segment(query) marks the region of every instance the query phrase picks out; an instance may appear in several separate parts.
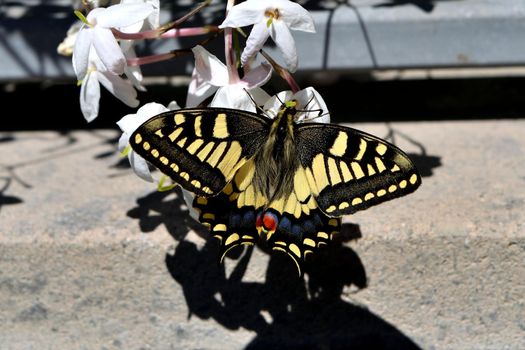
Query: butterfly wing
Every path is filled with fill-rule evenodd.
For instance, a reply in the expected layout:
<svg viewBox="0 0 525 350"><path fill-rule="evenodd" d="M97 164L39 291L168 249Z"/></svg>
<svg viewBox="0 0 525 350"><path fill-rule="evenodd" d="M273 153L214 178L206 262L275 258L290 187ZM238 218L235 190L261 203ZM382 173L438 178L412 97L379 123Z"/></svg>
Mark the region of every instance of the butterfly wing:
<svg viewBox="0 0 525 350"><path fill-rule="evenodd" d="M219 194L232 179L237 171L251 158L264 142L271 124L269 120L256 114L237 110L218 108L201 108L199 109L184 109L163 113L152 118L143 124L131 135L130 143L133 150L183 187L199 196L208 197Z"/></svg>
<svg viewBox="0 0 525 350"><path fill-rule="evenodd" d="M301 166L298 173L305 171L303 176L297 177L294 185L295 191L312 192L320 209L329 216L334 217L350 214L415 191L422 182L415 166L406 154L398 148L384 140L355 129L337 125L309 123L296 125L296 147Z"/></svg>
<svg viewBox="0 0 525 350"><path fill-rule="evenodd" d="M234 178L223 190L219 195L207 198L196 196L193 202L193 206L199 213L199 221L209 226L212 235L220 240L220 252L219 257L221 262L229 250L241 244L254 245L258 239L258 233L256 227L256 217L261 208L267 204L267 200L264 195L256 190L252 182L255 171L255 165L253 160L248 160L237 172Z"/></svg>

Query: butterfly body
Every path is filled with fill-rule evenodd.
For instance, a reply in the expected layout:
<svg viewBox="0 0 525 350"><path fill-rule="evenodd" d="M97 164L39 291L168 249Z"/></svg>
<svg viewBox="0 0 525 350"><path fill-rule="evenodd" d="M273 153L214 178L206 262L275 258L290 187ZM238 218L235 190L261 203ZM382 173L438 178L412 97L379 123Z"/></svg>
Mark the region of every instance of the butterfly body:
<svg viewBox="0 0 525 350"><path fill-rule="evenodd" d="M134 132L129 141L135 151L184 188L196 194L193 204L199 213L199 221L210 226L211 233L221 241L221 260L230 249L240 244L254 244L262 238L272 249L284 251L293 259L300 271L302 262L308 254L313 253L321 246L328 243L340 229L341 217L414 191L420 184L420 178L415 167L406 154L386 141L357 130L333 124L309 123L297 123L296 101L287 101L273 120L250 112L220 108L185 109L161 114L147 121Z"/></svg>

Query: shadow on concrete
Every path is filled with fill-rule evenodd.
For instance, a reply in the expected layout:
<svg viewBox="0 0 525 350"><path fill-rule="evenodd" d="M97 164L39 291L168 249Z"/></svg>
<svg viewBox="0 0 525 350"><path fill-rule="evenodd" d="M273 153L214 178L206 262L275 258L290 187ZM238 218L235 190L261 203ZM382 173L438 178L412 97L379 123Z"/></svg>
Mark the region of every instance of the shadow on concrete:
<svg viewBox="0 0 525 350"><path fill-rule="evenodd" d="M460 0L385 0L385 2L373 6L377 8L382 8L387 7L385 8L395 7L399 6L412 5L423 11L427 13L431 13L434 9L436 5L436 3L440 2L449 1L462 1Z"/></svg>
<svg viewBox="0 0 525 350"><path fill-rule="evenodd" d="M354 305L344 300L343 296L367 287L367 281L365 269L358 255L343 243L361 238L360 226L353 224L344 224L338 238L306 264L304 278L298 278L296 268L288 257L278 252L271 253L265 277L265 283L242 281L255 248L238 247L228 254L228 259L232 259L235 265L231 273L227 274L224 265L217 263L219 246L204 227L190 217L180 190L171 192L155 192L139 199L136 207L128 211L128 216L138 219L142 232L150 232L160 225L164 225L168 231L178 243L174 253L166 255L166 266L173 278L182 288L189 311L188 318L195 317L205 320L211 319L227 329L234 330L242 328L256 332L255 338L247 345L246 349L265 349L269 348L292 349L420 349L417 345L399 330L364 307ZM196 244L184 239L190 228L206 238L204 246L199 248Z"/></svg>
<svg viewBox="0 0 525 350"><path fill-rule="evenodd" d="M420 153L408 153L409 158L412 160L419 172L422 177L429 177L433 175L433 169L441 166L442 164L440 156L428 155L426 149L422 143L418 141L406 134L394 128L388 123L387 125L388 129L388 132L384 139L389 141L395 145L398 137L404 139L414 146L419 149Z"/></svg>
<svg viewBox="0 0 525 350"><path fill-rule="evenodd" d="M19 204L23 202L21 198L15 196L9 195L6 194L6 192L9 188L12 182L12 178L8 177L0 177L0 181L4 182L3 186L0 189L0 213L3 206L8 205Z"/></svg>

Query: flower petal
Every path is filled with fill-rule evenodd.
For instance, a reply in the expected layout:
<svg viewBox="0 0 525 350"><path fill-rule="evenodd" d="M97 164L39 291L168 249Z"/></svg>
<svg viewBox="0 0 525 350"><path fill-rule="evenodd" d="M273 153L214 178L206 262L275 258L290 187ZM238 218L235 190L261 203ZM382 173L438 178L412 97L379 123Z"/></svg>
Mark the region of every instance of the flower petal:
<svg viewBox="0 0 525 350"><path fill-rule="evenodd" d="M308 32L316 32L313 18L309 12L300 5L291 1L287 1L279 6L280 18L287 24L290 29Z"/></svg>
<svg viewBox="0 0 525 350"><path fill-rule="evenodd" d="M241 58L241 64L244 65L254 56L255 56L264 45L270 34L267 26L265 22L259 22L254 25L246 42L246 45L242 53Z"/></svg>
<svg viewBox="0 0 525 350"><path fill-rule="evenodd" d="M173 110L177 110L181 108L176 101L171 101L168 105L168 107L167 105L168 110L172 111Z"/></svg>
<svg viewBox="0 0 525 350"><path fill-rule="evenodd" d="M98 16L102 14L102 13L106 11L106 8L102 7L97 7L93 9L87 14L86 18L89 23L93 25L96 25L98 21L97 20Z"/></svg>
<svg viewBox="0 0 525 350"><path fill-rule="evenodd" d="M230 85L219 88L212 101L210 104L210 107L220 107L236 109L248 111L252 112L256 112L256 108L250 96L244 89L240 84L236 84L234 85Z"/></svg>
<svg viewBox="0 0 525 350"><path fill-rule="evenodd" d="M119 4L108 7L105 11L101 13L96 17L97 25L106 28L115 28L128 26L145 19L152 13L154 9L152 5L148 3L141 3L135 4Z"/></svg>
<svg viewBox="0 0 525 350"><path fill-rule="evenodd" d="M272 38L282 53L287 67L290 72L293 73L296 71L298 64L298 60L296 48L294 39L289 29L284 22L280 21L273 21L270 30L270 34Z"/></svg>
<svg viewBox="0 0 525 350"><path fill-rule="evenodd" d="M126 66L126 59L118 43L110 30L105 28L95 27L93 30L93 45L100 59L103 63L107 70L115 74L120 75L124 73L124 69Z"/></svg>
<svg viewBox="0 0 525 350"><path fill-rule="evenodd" d="M246 83L247 88L252 88L261 86L265 84L271 78L272 74L272 67L266 63L262 63L262 64L246 73L242 79L242 81Z"/></svg>
<svg viewBox="0 0 525 350"><path fill-rule="evenodd" d="M131 134L141 125L149 119L158 114L168 111L169 109L158 103L152 102L144 105L138 109L136 114L128 114L121 118L117 123L118 127L123 131L123 135L127 135L128 139ZM126 144L130 141L126 140Z"/></svg>
<svg viewBox="0 0 525 350"><path fill-rule="evenodd" d="M284 91L282 91L268 99L266 103L264 104L263 108L271 118L275 118L280 110L282 106L283 103L292 99L293 95L292 91L288 90Z"/></svg>
<svg viewBox="0 0 525 350"><path fill-rule="evenodd" d="M215 86L223 86L229 84L229 78L227 69L225 65L214 55L209 52L201 46L197 44L192 50L194 54L195 60L195 68L202 79Z"/></svg>
<svg viewBox="0 0 525 350"><path fill-rule="evenodd" d="M248 0L236 5L231 8L222 24L219 27L220 29L228 27L235 28L247 26L259 22L264 21L264 11L268 5L264 1L258 0Z"/></svg>
<svg viewBox="0 0 525 350"><path fill-rule="evenodd" d="M140 66L126 66L124 73L136 89L140 91L146 91L145 85L142 85L143 75ZM127 58L135 58L136 54L133 47L129 47L128 51L124 51ZM123 44L121 41L120 45L123 46Z"/></svg>
<svg viewBox="0 0 525 350"><path fill-rule="evenodd" d="M217 87L209 83L201 77L198 73L197 69L193 69L192 78L189 85L186 102L185 105L187 108L192 107L196 107L209 97L213 95L217 89Z"/></svg>
<svg viewBox="0 0 525 350"><path fill-rule="evenodd" d="M100 83L117 98L127 105L131 107L136 107L139 105L139 101L137 99L137 93L130 82L127 80L125 80L120 77L107 72L97 72Z"/></svg>
<svg viewBox="0 0 525 350"><path fill-rule="evenodd" d="M84 77L81 87L80 96L80 105L82 113L87 122L91 122L98 116L100 95L100 89L97 72L92 72Z"/></svg>
<svg viewBox="0 0 525 350"><path fill-rule="evenodd" d="M193 206L193 201L195 196L192 192L188 191L181 187L184 200L189 211L190 216L194 219L194 220L199 221L199 214Z"/></svg>
<svg viewBox="0 0 525 350"><path fill-rule="evenodd" d="M150 182L154 182L154 179L147 163L144 159L134 152L132 151L128 154L128 158L131 166L133 170L137 175L138 176L144 180Z"/></svg>
<svg viewBox="0 0 525 350"><path fill-rule="evenodd" d="M87 26L84 26L79 32L74 46L73 55L73 66L78 80L83 80L87 72L89 58L89 54L92 43L93 30Z"/></svg>
<svg viewBox="0 0 525 350"><path fill-rule="evenodd" d="M321 95L312 87L308 87L295 93L294 97L298 102L298 109L306 110L306 112L301 113L296 120L298 122L304 121L308 121L322 123L330 123L330 116L327 105Z"/></svg>

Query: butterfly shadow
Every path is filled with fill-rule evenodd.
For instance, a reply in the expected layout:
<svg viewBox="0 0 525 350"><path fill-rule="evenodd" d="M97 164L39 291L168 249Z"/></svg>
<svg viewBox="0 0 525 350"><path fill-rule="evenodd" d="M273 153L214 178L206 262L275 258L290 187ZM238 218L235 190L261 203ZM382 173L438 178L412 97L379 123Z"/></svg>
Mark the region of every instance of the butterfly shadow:
<svg viewBox="0 0 525 350"><path fill-rule="evenodd" d="M433 169L442 166L441 157L434 155L429 155L424 145L410 136L396 129L387 122L388 133L384 138L395 144L398 138L404 139L414 146L419 149L419 153L409 152L408 155L420 173L421 177L431 177L433 174Z"/></svg>
<svg viewBox="0 0 525 350"><path fill-rule="evenodd" d="M245 348L254 349L273 347L283 348L334 349L420 349L417 345L395 327L363 307L348 302L345 297L368 286L364 265L356 252L344 243L361 238L360 226L353 224L343 224L341 233L337 239L307 262L304 276L299 279L295 266L284 253L270 252L270 259L265 271L265 282L248 281L244 278L255 248L251 247L235 249L226 257L234 267L228 270L224 264L218 264L219 247L216 240L211 237L206 229L191 218L180 191L176 190L172 192L155 192L138 199L136 207L128 211L128 216L138 219L142 232L150 232L160 225L164 226L178 243L174 251L167 254L165 260L167 269L172 277L182 288L188 310L188 319L195 317L205 320L211 319L229 330L247 329L257 334ZM202 246L186 238L188 230L193 230L205 238Z"/></svg>

